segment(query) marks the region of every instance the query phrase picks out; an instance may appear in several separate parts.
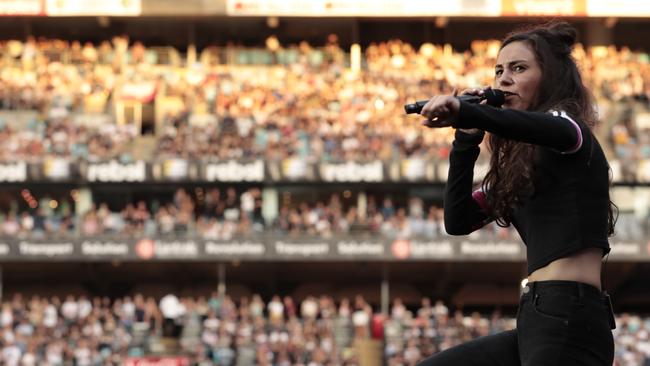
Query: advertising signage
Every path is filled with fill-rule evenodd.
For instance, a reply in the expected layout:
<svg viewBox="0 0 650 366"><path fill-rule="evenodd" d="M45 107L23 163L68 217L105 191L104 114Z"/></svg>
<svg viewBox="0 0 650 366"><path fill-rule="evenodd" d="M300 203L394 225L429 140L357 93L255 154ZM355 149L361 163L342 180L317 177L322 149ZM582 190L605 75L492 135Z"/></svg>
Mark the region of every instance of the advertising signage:
<svg viewBox="0 0 650 366"><path fill-rule="evenodd" d="M362 260L367 261L484 261L523 262L525 258L525 247L517 241L466 240L466 238L450 237L433 240L413 239L391 239L379 236L375 237L348 236L325 239L305 236L301 237L268 235L263 236L222 240L210 240L199 238L172 239L168 238L134 238L120 239L96 237L88 238L37 240L10 238L0 239L0 261L87 261L91 262L106 261L225 261L233 260L244 261L316 261L333 262ZM650 261L650 245L639 242L613 242L610 257L611 261Z"/></svg>

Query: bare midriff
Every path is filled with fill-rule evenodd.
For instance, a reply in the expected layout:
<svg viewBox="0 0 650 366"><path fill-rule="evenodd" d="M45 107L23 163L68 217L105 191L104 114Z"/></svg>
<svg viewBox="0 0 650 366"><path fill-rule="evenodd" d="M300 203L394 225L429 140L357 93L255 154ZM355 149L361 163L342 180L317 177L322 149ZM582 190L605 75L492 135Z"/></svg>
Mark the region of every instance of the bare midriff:
<svg viewBox="0 0 650 366"><path fill-rule="evenodd" d="M586 283L601 289L601 272L603 249L597 248L588 248L556 260L543 267L536 270L528 276L528 282L554 280L564 280L581 282Z"/></svg>

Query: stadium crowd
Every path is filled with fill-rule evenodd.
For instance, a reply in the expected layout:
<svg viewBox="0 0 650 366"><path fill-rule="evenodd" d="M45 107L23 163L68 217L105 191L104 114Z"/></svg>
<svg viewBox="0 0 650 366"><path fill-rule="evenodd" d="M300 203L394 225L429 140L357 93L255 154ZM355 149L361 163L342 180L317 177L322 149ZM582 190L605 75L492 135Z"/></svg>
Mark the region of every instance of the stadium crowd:
<svg viewBox="0 0 650 366"><path fill-rule="evenodd" d="M158 300L138 294L116 299L67 296L63 298L24 297L18 293L3 301L0 311L0 362L6 366L59 365L99 366L123 364L125 358L172 352L190 357L192 365L358 365L359 358L354 346L357 340L375 339L383 342L383 352L389 366L412 365L426 356L474 338L514 328L515 320L496 311L487 317L478 313L451 312L443 302L422 298L421 303L411 311L395 297L389 314L378 314L359 294L353 299L344 298L337 302L329 296L309 296L298 302L290 296L274 296L266 303L259 295L243 296L236 302L227 295L215 294L193 298L168 294ZM617 319L615 334L617 366L643 365L650 356L650 319L622 313Z"/></svg>
<svg viewBox="0 0 650 366"><path fill-rule="evenodd" d="M124 123L117 114L114 105L134 101L148 105L156 100L156 146L151 156L196 159L209 157L222 159L256 157L279 159L294 157L325 160L397 159L414 156L443 160L447 158L451 136L448 130L433 131L422 129L416 117L405 117L402 105L441 92L450 92L453 85L460 88L490 85L498 45L497 41L473 41L470 51L458 52L447 46L424 44L418 48L398 40L367 46L359 72L349 67L349 56L338 46L334 36L323 49L304 44L286 47L270 41L266 50L231 47L205 49L195 62L184 62L175 50L149 48L120 36L97 46L57 40L8 41L0 43L0 109L7 111L33 110L39 112L25 121L17 121L5 112L0 123L0 140L5 148L0 159L7 161L18 159L33 160L53 156L94 161L115 158L127 161L133 158L130 142L142 132L132 123ZM597 131L610 154L621 162L621 174L632 179L643 160L650 157L650 135L648 131L648 99L650 71L647 54L613 47L578 48L574 54L597 101L602 123Z"/></svg>
<svg viewBox="0 0 650 366"><path fill-rule="evenodd" d="M18 204L14 201L5 212L0 212L0 236L25 238L82 236L87 237L99 236L200 237L209 240L227 240L235 236L240 236L265 234L318 236L324 238L347 234L362 235L379 235L394 239L416 238L429 239L438 239L447 235L444 229L442 208L434 204L427 204L419 197L411 197L407 202L397 203L388 195L381 199L369 194L367 203L361 208L345 199L341 193L332 193L329 199L311 202L299 201L282 204L274 218L266 220L262 211L262 194L260 188L251 188L238 192L233 186L222 190L215 187L190 191L179 188L168 201L160 197L152 202L139 200L114 210L109 209L116 203L99 201L82 215L76 215L70 203L64 201L54 209L47 204L52 200L46 197L33 209L17 211ZM483 238L508 239L517 234L510 228L500 228L495 223L472 235Z"/></svg>
<svg viewBox="0 0 650 366"><path fill-rule="evenodd" d="M180 188L168 197L162 195L150 201L138 200L121 205L98 198L82 215L75 214L74 200L61 200L54 209L50 206L52 197L44 195L30 207L24 202L19 202L14 199L0 208L0 236L26 238L86 236L119 236L198 237L210 240L226 240L238 236L267 234L288 235L308 235L328 238L340 235L380 235L393 239L418 238L428 240L440 239L447 235L444 229L444 212L439 204L423 201L421 197L413 196L398 202L394 201L399 196L368 194L366 204L359 206L356 200L345 197L345 192L334 192L326 199L291 198L289 202L280 201L277 214L269 218L263 214L263 196L260 188L238 189L233 186L222 188L212 187L189 189ZM650 217L633 212L619 211L615 240L643 240L650 231ZM517 233L512 227L502 228L493 222L470 235L477 239L517 239Z"/></svg>

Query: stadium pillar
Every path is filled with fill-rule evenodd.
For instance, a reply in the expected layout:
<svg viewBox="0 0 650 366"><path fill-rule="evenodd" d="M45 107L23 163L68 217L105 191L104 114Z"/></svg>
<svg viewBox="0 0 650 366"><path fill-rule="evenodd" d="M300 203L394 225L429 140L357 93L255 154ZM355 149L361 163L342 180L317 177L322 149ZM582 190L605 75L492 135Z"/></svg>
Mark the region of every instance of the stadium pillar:
<svg viewBox="0 0 650 366"><path fill-rule="evenodd" d="M23 29L24 35L24 39L26 39L31 36L33 36L33 32L32 21L28 18L24 20L23 25L24 25Z"/></svg>
<svg viewBox="0 0 650 366"><path fill-rule="evenodd" d="M75 213L76 217L83 217L83 215L91 209L93 203L92 200L92 195L91 191L88 187L78 188L75 198Z"/></svg>
<svg viewBox="0 0 650 366"><path fill-rule="evenodd" d="M361 49L360 45L355 43L351 46L350 51L350 63L351 69L354 74L358 74L361 68Z"/></svg>
<svg viewBox="0 0 650 366"><path fill-rule="evenodd" d="M389 288L389 271L388 264L384 263L382 267L382 271L381 294L380 299L381 303L381 312L385 315L389 314L389 303L390 299Z"/></svg>
<svg viewBox="0 0 650 366"><path fill-rule="evenodd" d="M367 215L367 196L365 191L359 193L357 199L357 208L358 208L357 212L358 218L362 221L366 219Z"/></svg>
<svg viewBox="0 0 650 366"><path fill-rule="evenodd" d="M186 67L188 67L192 65L196 62L197 58L197 52L195 44L194 45L193 43L188 45L187 52L186 63Z"/></svg>
<svg viewBox="0 0 650 366"><path fill-rule="evenodd" d="M196 62L197 58L197 53L195 44L196 42L196 35L195 26L193 22L188 23L188 43L186 62L186 68L192 65Z"/></svg>
<svg viewBox="0 0 650 366"><path fill-rule="evenodd" d="M274 188L264 188L262 194L262 200L263 204L262 209L262 215L266 223L271 223L278 215L279 210L278 195L278 190Z"/></svg>
<svg viewBox="0 0 650 366"><path fill-rule="evenodd" d="M219 295L219 297L221 297L225 296L226 290L226 271L225 264L223 263L218 263L217 266L218 278L218 282L217 291Z"/></svg>
<svg viewBox="0 0 650 366"><path fill-rule="evenodd" d="M359 19L355 19L352 21L351 30L351 38L352 44L359 44L360 42Z"/></svg>

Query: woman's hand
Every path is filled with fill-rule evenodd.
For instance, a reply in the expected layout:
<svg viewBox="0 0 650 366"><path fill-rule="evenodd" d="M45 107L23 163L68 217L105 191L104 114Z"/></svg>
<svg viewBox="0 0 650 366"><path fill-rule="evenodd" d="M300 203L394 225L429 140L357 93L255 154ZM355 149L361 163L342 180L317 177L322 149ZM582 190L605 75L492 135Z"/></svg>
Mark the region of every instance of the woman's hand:
<svg viewBox="0 0 650 366"><path fill-rule="evenodd" d="M462 91L460 95L466 95L479 96L483 96L485 92L484 89L473 88L469 88Z"/></svg>
<svg viewBox="0 0 650 366"><path fill-rule="evenodd" d="M438 128L449 127L453 125L457 119L460 108L460 102L456 97L458 90L454 89L453 95L444 95L432 97L426 105L422 109L420 114L427 119L422 124L431 128Z"/></svg>
<svg viewBox="0 0 650 366"><path fill-rule="evenodd" d="M480 96L484 95L484 89L472 88L470 89L466 89L462 91L461 95L467 95ZM479 129L474 128L470 129L458 129L461 131L468 134L477 134L481 132L481 130ZM486 104L488 100L484 100L479 103L482 104Z"/></svg>
<svg viewBox="0 0 650 366"><path fill-rule="evenodd" d="M456 89L453 90L453 96L434 96L422 109L421 114L428 119L421 124L431 128L451 127L456 121L460 107L460 102L456 97L458 93ZM462 91L461 95L468 95L481 96L485 93L483 89L471 88ZM479 133L482 131L474 128L472 129L458 129L464 133L473 134ZM451 108L446 105L440 107L443 101L436 98L445 98L444 103L452 103ZM442 117L438 112L434 112L438 110L442 110ZM486 104L486 99L479 104ZM428 115L433 116L433 118L429 118ZM450 98L454 101L448 99ZM429 109L425 111L429 107Z"/></svg>

